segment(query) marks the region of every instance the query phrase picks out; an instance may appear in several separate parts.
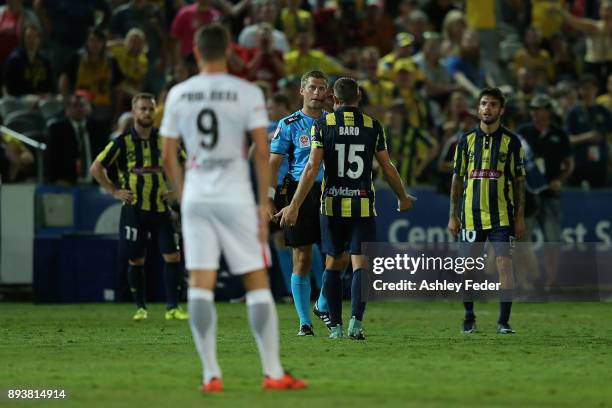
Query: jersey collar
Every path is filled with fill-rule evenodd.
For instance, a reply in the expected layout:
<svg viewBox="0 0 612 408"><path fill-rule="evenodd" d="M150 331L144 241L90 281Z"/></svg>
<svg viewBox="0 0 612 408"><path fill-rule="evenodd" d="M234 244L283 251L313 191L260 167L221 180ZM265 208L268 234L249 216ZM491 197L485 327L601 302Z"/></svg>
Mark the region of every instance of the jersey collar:
<svg viewBox="0 0 612 408"><path fill-rule="evenodd" d="M343 106L335 110L337 112L341 111L342 112L346 111L351 112L360 112L360 109L357 107L347 106Z"/></svg>
<svg viewBox="0 0 612 408"><path fill-rule="evenodd" d="M321 111L321 115L318 117L313 117L304 113L302 109L301 109L297 111L297 114L301 116L301 117L305 117L310 118L316 120L322 118L327 113L323 110Z"/></svg>
<svg viewBox="0 0 612 408"><path fill-rule="evenodd" d="M498 129L496 131L489 135L490 136L495 137L500 136L502 135L504 131L504 128L501 124ZM479 123L476 128L476 132L478 136L487 136L487 135L481 128Z"/></svg>
<svg viewBox="0 0 612 408"><path fill-rule="evenodd" d="M129 132L134 142L145 141L149 141L153 140L156 136L157 132L157 128L153 127L149 139L145 139L140 137L133 126L129 127Z"/></svg>

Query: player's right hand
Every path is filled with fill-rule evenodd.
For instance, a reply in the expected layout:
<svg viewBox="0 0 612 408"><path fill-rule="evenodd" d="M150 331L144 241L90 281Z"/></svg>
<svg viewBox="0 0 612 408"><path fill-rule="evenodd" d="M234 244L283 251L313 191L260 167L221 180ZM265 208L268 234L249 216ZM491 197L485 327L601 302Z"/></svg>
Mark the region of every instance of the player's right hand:
<svg viewBox="0 0 612 408"><path fill-rule="evenodd" d="M269 200L267 208L267 213L266 215L269 220L269 221L277 223L279 222L279 219L275 216L278 211L275 206L273 200Z"/></svg>
<svg viewBox="0 0 612 408"><path fill-rule="evenodd" d="M460 230L461 226L461 222L459 217L455 215L456 216L451 216L449 219L448 226L448 230L453 236L457 236Z"/></svg>
<svg viewBox="0 0 612 408"><path fill-rule="evenodd" d="M406 194L406 196L402 198L398 199L398 211L405 211L409 210L417 199L417 198L409 194Z"/></svg>
<svg viewBox="0 0 612 408"><path fill-rule="evenodd" d="M115 190L114 194L113 192L113 197L123 202L131 205L134 199L134 194L129 190L123 190L119 189L121 190Z"/></svg>

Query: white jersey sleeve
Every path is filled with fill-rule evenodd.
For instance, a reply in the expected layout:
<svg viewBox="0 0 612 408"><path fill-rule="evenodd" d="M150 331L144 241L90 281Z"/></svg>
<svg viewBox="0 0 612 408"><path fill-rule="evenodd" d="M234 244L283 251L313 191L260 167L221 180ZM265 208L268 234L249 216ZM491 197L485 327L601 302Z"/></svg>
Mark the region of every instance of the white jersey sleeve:
<svg viewBox="0 0 612 408"><path fill-rule="evenodd" d="M177 107L178 109L177 98L179 94L176 87L173 87L169 92L166 98L162 120L159 133L164 137L173 138L180 138L180 132L178 126Z"/></svg>
<svg viewBox="0 0 612 408"><path fill-rule="evenodd" d="M257 128L267 128L269 121L265 102L264 97L262 90L258 87L253 87L252 89L253 93L252 97L247 99L252 104L247 108L248 110L247 129L250 131Z"/></svg>

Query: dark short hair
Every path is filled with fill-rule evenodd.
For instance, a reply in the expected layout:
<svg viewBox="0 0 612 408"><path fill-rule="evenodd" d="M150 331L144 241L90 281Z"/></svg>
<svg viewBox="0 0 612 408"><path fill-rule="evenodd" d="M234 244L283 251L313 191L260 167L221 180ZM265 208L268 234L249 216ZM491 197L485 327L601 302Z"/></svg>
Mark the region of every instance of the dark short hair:
<svg viewBox="0 0 612 408"><path fill-rule="evenodd" d="M342 103L347 104L353 104L359 100L359 87L357 82L355 79L347 77L342 77L337 80L334 84L334 94L338 100Z"/></svg>
<svg viewBox="0 0 612 408"><path fill-rule="evenodd" d="M290 110L290 106L291 104L289 98L283 93L275 93L271 98L272 102L277 105L281 105L283 106L288 110Z"/></svg>
<svg viewBox="0 0 612 408"><path fill-rule="evenodd" d="M328 84L329 84L329 80L325 73L321 71L317 70L312 70L314 71L309 71L304 74L301 78L301 87L305 87L305 86L309 78L321 79L323 80Z"/></svg>
<svg viewBox="0 0 612 408"><path fill-rule="evenodd" d="M137 103L141 100L149 100L153 102L155 105L155 97L153 94L149 93L139 93L135 95L134 95L131 102L133 108L135 107Z"/></svg>
<svg viewBox="0 0 612 408"><path fill-rule="evenodd" d="M199 29L195 34L195 43L200 54L203 60L207 61L218 60L225 58L226 53L229 43L229 34L227 28L218 23L213 23Z"/></svg>
<svg viewBox="0 0 612 408"><path fill-rule="evenodd" d="M494 98L498 100L500 103L501 107L505 107L505 98L502 91L499 88L495 87L488 87L483 89L482 89L478 97L478 103L480 103L481 99L485 96L489 96Z"/></svg>

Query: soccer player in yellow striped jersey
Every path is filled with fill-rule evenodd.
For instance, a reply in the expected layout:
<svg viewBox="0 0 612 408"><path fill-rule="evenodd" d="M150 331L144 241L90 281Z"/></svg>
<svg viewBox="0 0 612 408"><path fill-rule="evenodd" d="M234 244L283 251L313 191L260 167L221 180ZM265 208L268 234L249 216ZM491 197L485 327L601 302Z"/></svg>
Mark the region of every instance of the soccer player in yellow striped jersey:
<svg viewBox="0 0 612 408"><path fill-rule="evenodd" d="M325 285L332 327L330 338L343 338L341 310L342 290L340 272L344 252L350 252L354 272L351 291L352 311L348 333L351 339L365 339L362 326L365 303L361 299L361 275L366 262L361 250L361 243L376 241L374 189L372 183L372 165L375 156L386 179L398 198L398 209L403 212L411 207L415 198L406 193L397 170L390 161L386 146L384 130L379 121L362 113L358 108L360 96L358 84L353 78L339 78L334 85L334 101L336 110L315 122L311 132L311 150L308 162L303 172L296 192L289 206L284 208L277 216L282 216L281 225L294 225L301 205L311 189L322 161L325 165L321 204L321 239L323 252L327 254L326 265L327 278Z"/></svg>
<svg viewBox="0 0 612 408"><path fill-rule="evenodd" d="M486 88L481 91L478 100L479 126L461 137L456 148L452 183L450 196L451 200L448 229L454 236L461 232L460 241L480 244L470 245L472 252L481 247L488 240L494 248L501 292L500 311L497 327L498 333L505 334L515 333L508 324L511 310L511 292L514 287L512 267L511 248L513 240L522 236L525 231L524 213L525 201L525 174L523 152L518 137L501 125L501 118L504 112L505 99L499 88ZM472 301L464 301L465 317L461 332L470 333L475 331L475 316Z"/></svg>
<svg viewBox="0 0 612 408"><path fill-rule="evenodd" d="M180 263L178 237L167 202L168 194L161 159L162 144L157 129L153 127L155 104L154 96L149 94L136 94L132 100L132 113L134 117L134 126L112 140L98 156L90 168L91 173L98 183L117 199L123 202L120 221L120 249L125 252L129 260L128 273L128 280L137 308L134 320L143 320L147 318L144 290L145 286L144 267L148 233L158 237L160 250L164 260L164 277L166 289L167 304L166 319L186 320L189 316L178 306L179 294L183 273ZM108 177L106 170L116 162L119 171L120 187L115 186Z"/></svg>

